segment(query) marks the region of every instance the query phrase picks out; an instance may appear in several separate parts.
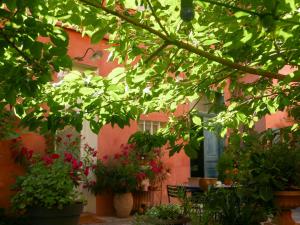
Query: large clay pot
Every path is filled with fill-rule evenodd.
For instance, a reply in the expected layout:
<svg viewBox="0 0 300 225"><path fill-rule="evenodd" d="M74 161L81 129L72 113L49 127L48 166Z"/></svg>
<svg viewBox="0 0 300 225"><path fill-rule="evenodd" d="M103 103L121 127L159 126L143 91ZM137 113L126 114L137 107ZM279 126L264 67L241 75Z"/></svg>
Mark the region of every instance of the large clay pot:
<svg viewBox="0 0 300 225"><path fill-rule="evenodd" d="M30 221L30 225L78 225L79 221L80 215L83 209L83 204L81 203L77 203L79 204L74 204L66 206L65 207L61 209L55 208L47 209L49 208L39 207L35 207L28 210L28 216Z"/></svg>
<svg viewBox="0 0 300 225"><path fill-rule="evenodd" d="M275 197L275 204L280 208L280 212L278 218L278 224L281 225L294 225L296 224L291 215L291 210L300 206L300 191L279 191L274 193Z"/></svg>
<svg viewBox="0 0 300 225"><path fill-rule="evenodd" d="M199 186L205 191L207 191L209 186L215 185L217 181L217 179L215 178L199 178Z"/></svg>
<svg viewBox="0 0 300 225"><path fill-rule="evenodd" d="M122 218L124 218L129 217L133 207L133 198L132 193L124 193L120 194L115 194L113 199L114 207L115 208L117 217Z"/></svg>

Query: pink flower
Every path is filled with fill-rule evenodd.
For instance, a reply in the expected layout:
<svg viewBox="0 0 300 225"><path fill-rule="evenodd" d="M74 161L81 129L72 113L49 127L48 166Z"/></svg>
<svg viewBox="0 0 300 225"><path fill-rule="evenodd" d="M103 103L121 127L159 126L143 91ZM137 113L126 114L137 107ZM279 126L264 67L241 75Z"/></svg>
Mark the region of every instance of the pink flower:
<svg viewBox="0 0 300 225"><path fill-rule="evenodd" d="M140 172L136 174L136 178L140 181L144 180L146 178L146 174L144 172Z"/></svg>
<svg viewBox="0 0 300 225"><path fill-rule="evenodd" d="M81 161L77 161L74 157L72 160L72 168L75 170L79 169L83 164Z"/></svg>
<svg viewBox="0 0 300 225"><path fill-rule="evenodd" d="M26 156L28 149L26 147L22 147L21 150L22 155L25 156Z"/></svg>
<svg viewBox="0 0 300 225"><path fill-rule="evenodd" d="M84 171L85 176L88 176L89 174L89 169L91 168L87 167L86 167Z"/></svg>
<svg viewBox="0 0 300 225"><path fill-rule="evenodd" d="M118 159L122 156L118 153L117 153L114 155L114 159Z"/></svg>
<svg viewBox="0 0 300 225"><path fill-rule="evenodd" d="M53 159L47 155L46 155L42 157L43 162L44 160L45 165L51 165L53 163Z"/></svg>
<svg viewBox="0 0 300 225"><path fill-rule="evenodd" d="M151 168L152 172L157 173L161 173L162 169L160 166L155 166L157 167L153 167Z"/></svg>
<svg viewBox="0 0 300 225"><path fill-rule="evenodd" d="M68 152L64 152L64 160L68 162L71 162L73 158L72 154Z"/></svg>
<svg viewBox="0 0 300 225"><path fill-rule="evenodd" d="M152 160L153 161L149 161L151 162L149 163L151 167L152 172L157 173L163 172L162 171L162 167L159 165L158 164L156 161Z"/></svg>
<svg viewBox="0 0 300 225"><path fill-rule="evenodd" d="M33 150L28 150L27 154L26 155L26 159L29 160L32 158L33 154Z"/></svg>
<svg viewBox="0 0 300 225"><path fill-rule="evenodd" d="M33 154L33 150L29 150L28 148L24 147L22 147L21 150L21 154L28 160L30 160L32 158Z"/></svg>
<svg viewBox="0 0 300 225"><path fill-rule="evenodd" d="M60 158L60 155L55 153L51 155L52 160L53 159L56 159Z"/></svg>
<svg viewBox="0 0 300 225"><path fill-rule="evenodd" d="M129 151L126 149L125 148L122 152L123 156L127 157L129 155Z"/></svg>

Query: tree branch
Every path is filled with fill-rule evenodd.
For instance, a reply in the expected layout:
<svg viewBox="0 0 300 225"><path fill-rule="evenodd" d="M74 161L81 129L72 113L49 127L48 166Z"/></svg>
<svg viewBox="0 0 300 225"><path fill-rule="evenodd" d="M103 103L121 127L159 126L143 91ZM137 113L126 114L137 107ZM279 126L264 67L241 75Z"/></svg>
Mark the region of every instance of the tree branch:
<svg viewBox="0 0 300 225"><path fill-rule="evenodd" d="M163 45L162 45L156 50L145 60L145 64L147 64L156 56L165 48L169 45L168 42L164 42Z"/></svg>
<svg viewBox="0 0 300 225"><path fill-rule="evenodd" d="M198 55L212 61L214 61L227 66L233 69L235 69L243 72L273 79L284 80L287 76L277 73L270 72L262 69L257 69L239 64L231 61L214 55L198 48L192 45L182 41L173 39L154 29L131 18L126 16L119 12L112 10L101 5L93 2L89 2L88 0L78 0L81 2L89 5L98 9L101 9L107 13L115 16L135 26L143 29L159 37L167 42L172 45L176 45L177 47L181 48ZM300 81L300 78L291 80L294 81Z"/></svg>
<svg viewBox="0 0 300 225"><path fill-rule="evenodd" d="M157 16L155 11L151 4L150 0L146 0L152 12L152 14L154 17L156 21L167 36L169 36L168 32L167 31L163 25L162 25L160 20Z"/></svg>

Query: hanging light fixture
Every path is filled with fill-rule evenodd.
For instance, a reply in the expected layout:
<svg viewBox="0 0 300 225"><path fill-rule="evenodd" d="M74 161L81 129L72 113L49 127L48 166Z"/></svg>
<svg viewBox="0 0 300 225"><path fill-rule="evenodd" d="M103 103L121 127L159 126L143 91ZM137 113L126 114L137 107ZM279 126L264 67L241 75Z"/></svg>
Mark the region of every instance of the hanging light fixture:
<svg viewBox="0 0 300 225"><path fill-rule="evenodd" d="M92 48L88 48L85 52L83 56L79 57L74 57L75 60L79 61L83 61L83 60L86 56L89 51L92 51L93 53L89 58L90 60L95 61L100 59L101 57L102 59L103 53L103 52L99 50L96 51Z"/></svg>
<svg viewBox="0 0 300 225"><path fill-rule="evenodd" d="M193 0L181 0L181 7L180 16L183 21L188 22L192 20L194 18L195 14L194 9Z"/></svg>

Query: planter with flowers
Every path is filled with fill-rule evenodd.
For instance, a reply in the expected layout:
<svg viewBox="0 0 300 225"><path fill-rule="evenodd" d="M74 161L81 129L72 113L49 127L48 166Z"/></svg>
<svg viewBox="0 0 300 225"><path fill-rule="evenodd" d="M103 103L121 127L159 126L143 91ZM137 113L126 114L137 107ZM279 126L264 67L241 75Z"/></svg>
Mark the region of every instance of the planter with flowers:
<svg viewBox="0 0 300 225"><path fill-rule="evenodd" d="M74 225L78 224L80 214L83 208L84 199L83 199L79 189L80 184L87 182L89 173L93 166L93 156L96 152L86 144L84 148L84 157L80 160L80 151L77 144L79 140L73 140L70 136L63 139L64 150L48 151L45 155L40 155L29 150L24 147L20 149L19 155L24 156L23 161L25 159L27 171L25 175L17 177L17 181L13 188L17 192L12 198L12 207L18 212L28 215L32 225L51 225L55 224Z"/></svg>
<svg viewBox="0 0 300 225"><path fill-rule="evenodd" d="M114 195L114 199L113 201L117 216L122 218L130 215L132 209L133 203L133 198L131 192L135 190L137 185L137 181L135 175L138 170L133 164L128 164L126 155L115 154L114 157L106 157L102 160L98 160L97 165L95 172L96 178L96 183L91 183L90 187L93 193L98 194L104 192L111 191Z"/></svg>
<svg viewBox="0 0 300 225"><path fill-rule="evenodd" d="M136 142L132 142L125 145L121 145L121 152L109 157L105 155L102 160L98 160L97 166L95 173L97 180L95 184L90 186L91 190L96 194L98 194L107 191L114 193L114 206L118 217L124 217L129 216L133 206L132 195L128 193L146 192L155 188L158 182L162 182L166 177L168 171L161 160L162 154L161 150L151 148L145 152L144 149L139 148ZM117 200L121 198L125 194L128 203L121 203L119 205ZM121 211L118 210L125 206L131 206Z"/></svg>

